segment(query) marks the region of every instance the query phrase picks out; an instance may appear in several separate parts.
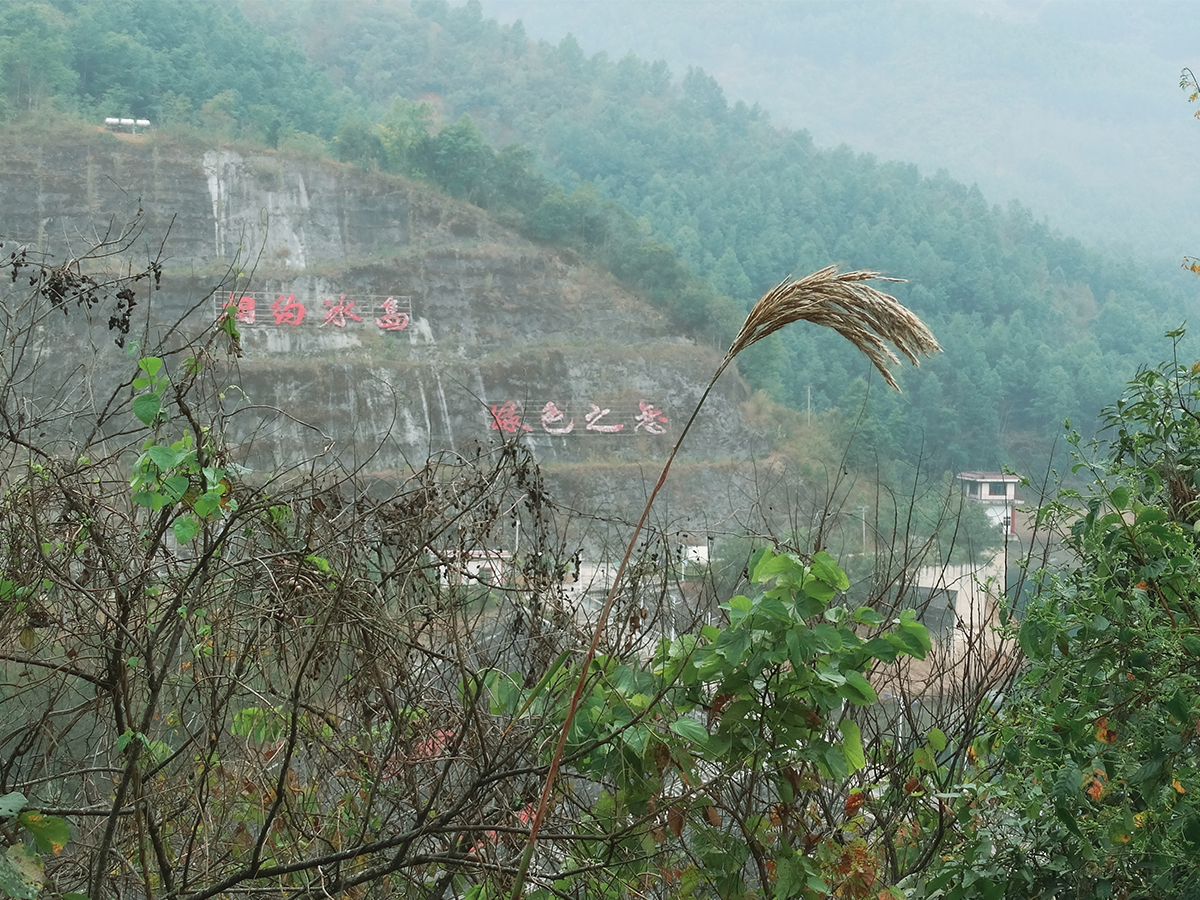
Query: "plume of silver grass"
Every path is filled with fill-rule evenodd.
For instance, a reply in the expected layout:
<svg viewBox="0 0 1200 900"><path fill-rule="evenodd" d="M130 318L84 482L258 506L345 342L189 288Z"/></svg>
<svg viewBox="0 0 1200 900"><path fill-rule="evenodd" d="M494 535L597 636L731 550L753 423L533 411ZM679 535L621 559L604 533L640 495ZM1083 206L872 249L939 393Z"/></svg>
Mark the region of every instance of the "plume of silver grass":
<svg viewBox="0 0 1200 900"><path fill-rule="evenodd" d="M873 280L897 282L902 280L867 271L838 272L836 266L829 266L807 276L786 279L763 295L747 316L721 367L722 371L743 350L792 322L805 321L835 330L867 356L891 387L900 390L889 368L901 362L887 345L892 344L914 365L919 365L919 357L936 354L941 348L924 322L893 297L864 282Z"/></svg>
<svg viewBox="0 0 1200 900"><path fill-rule="evenodd" d="M866 355L893 389L900 390L888 366L901 362L888 346L889 342L914 365L919 365L919 358L939 352L940 346L925 324L893 297L869 285L865 281L903 281L870 271L838 272L836 266L830 266L804 277L786 279L766 293L754 306L675 443L633 533L602 608L557 743L511 893L511 900L523 897L523 886L554 784L570 727L577 711L590 668L630 558L652 506L665 481L673 461L695 419L721 374L742 351L787 325L801 320L834 329Z"/></svg>

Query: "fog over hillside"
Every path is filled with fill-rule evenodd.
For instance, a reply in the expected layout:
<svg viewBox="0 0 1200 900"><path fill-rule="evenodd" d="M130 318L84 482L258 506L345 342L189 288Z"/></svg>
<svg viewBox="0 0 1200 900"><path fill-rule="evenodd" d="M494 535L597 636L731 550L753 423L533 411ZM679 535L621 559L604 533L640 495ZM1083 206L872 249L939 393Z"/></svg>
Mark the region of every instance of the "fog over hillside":
<svg viewBox="0 0 1200 900"><path fill-rule="evenodd" d="M603 51L615 60L631 50L646 59L666 59L678 79L692 66L701 66L720 82L730 102L760 103L778 125L809 130L818 146L848 145L887 160L916 162L926 175L945 167L955 179L978 184L990 202L1003 204L1014 197L1067 233L1170 264L1200 249L1200 168L1196 161L1200 127L1178 86L1181 67L1200 64L1191 39L1198 9L1190 3L971 2L953 3L699 2L672 0L562 3L551 0L483 0L484 14L508 23L520 18L530 36L556 42L570 31L588 54Z"/></svg>

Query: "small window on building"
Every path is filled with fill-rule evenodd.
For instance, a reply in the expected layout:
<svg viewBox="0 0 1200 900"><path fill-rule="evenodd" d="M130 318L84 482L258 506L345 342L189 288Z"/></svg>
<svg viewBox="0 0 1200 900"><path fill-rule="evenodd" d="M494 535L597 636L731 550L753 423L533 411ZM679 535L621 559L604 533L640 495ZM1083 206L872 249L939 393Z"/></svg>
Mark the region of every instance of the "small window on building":
<svg viewBox="0 0 1200 900"><path fill-rule="evenodd" d="M1002 497L1007 496L1007 485L1003 482L990 482L988 485L988 495L994 497Z"/></svg>

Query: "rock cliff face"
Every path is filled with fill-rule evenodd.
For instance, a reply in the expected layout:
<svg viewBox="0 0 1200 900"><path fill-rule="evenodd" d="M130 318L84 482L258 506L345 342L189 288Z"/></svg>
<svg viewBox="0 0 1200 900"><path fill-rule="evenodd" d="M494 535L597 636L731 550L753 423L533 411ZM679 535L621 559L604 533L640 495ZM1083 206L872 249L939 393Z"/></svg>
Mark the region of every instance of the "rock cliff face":
<svg viewBox="0 0 1200 900"><path fill-rule="evenodd" d="M570 253L526 241L473 207L448 199L422 185L330 162L258 151L206 150L103 133L36 146L1 143L0 194L5 198L0 239L30 245L61 258L142 208L146 225L141 241L151 253L165 239L166 272L153 302L153 319L161 328L181 317L196 334L210 326L225 304L236 306L245 352L235 378L249 408L228 420L246 466L275 470L316 454L398 476L436 450L467 451L480 443L521 436L553 478L558 465L576 487L588 483L587 464L595 465L601 499L639 498L696 402L721 355L677 333L661 313ZM723 512L731 465L765 451L764 441L741 421L745 385L726 374L689 439L687 456L712 462L712 484L694 474L676 492L676 504Z"/></svg>

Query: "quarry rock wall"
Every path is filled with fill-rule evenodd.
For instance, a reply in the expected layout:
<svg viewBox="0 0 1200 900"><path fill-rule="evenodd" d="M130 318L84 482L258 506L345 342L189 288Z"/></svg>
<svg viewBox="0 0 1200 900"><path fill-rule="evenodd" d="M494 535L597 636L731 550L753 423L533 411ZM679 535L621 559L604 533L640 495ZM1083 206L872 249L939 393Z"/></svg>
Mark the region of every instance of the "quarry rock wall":
<svg viewBox="0 0 1200 900"><path fill-rule="evenodd" d="M277 471L313 457L400 477L433 452L463 452L519 438L552 473L556 465L571 469L572 491L582 491L589 463L609 473L594 480L601 499L642 497L720 360L720 353L680 333L664 314L567 250L531 243L467 204L448 199L424 185L324 160L228 149L204 149L103 134L85 141L2 147L0 240L65 259L140 216L142 231L132 255L161 255L166 265L160 290L146 296L152 333L201 336L228 305L241 330L243 355L227 373L242 407L226 419L227 433L246 468ZM678 504L725 509L730 468L769 452L767 437L745 425L739 409L748 392L735 373L725 375L691 434L684 456L714 462L709 481L699 469L674 490ZM106 340L75 330L63 346L80 371L120 373L131 363Z"/></svg>

